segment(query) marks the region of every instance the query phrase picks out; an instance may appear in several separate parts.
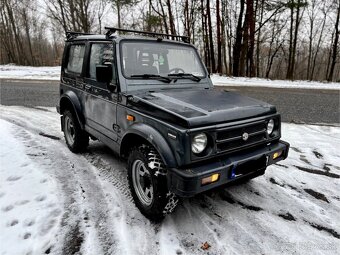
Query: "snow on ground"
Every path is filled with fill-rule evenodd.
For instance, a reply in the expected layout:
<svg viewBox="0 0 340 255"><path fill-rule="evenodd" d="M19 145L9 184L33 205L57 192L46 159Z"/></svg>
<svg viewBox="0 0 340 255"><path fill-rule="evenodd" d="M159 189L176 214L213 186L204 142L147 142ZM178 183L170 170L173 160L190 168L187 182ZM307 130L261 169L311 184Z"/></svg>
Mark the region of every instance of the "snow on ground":
<svg viewBox="0 0 340 255"><path fill-rule="evenodd" d="M42 253L49 248L60 223L60 218L62 210L58 202L58 198L56 193L56 182L50 176L47 167L43 168L35 162L34 157L36 156L33 152L25 154L25 145L20 142L17 138L27 135L13 124L0 118L0 130L1 134L0 145L0 174L1 178L0 189L0 208L1 212L0 223L1 232L0 237L1 246L0 251L1 254L27 254L30 252L34 254ZM44 150L40 150L40 155L44 154Z"/></svg>
<svg viewBox="0 0 340 255"><path fill-rule="evenodd" d="M137 210L132 201L126 178L125 162L115 157L109 149L99 142L91 142L87 152L80 154L72 154L66 146L59 125L59 117L53 108L33 108L0 106L0 155L1 159L0 178L0 254L39 254L43 253L58 254L245 254L339 254L340 248L340 154L340 127L287 124L283 123L282 128L283 138L292 144L288 159L268 168L265 175L257 178L245 184L218 190L183 201L172 215L168 216L162 223L151 223ZM200 248L205 241L212 245L207 251Z"/></svg>
<svg viewBox="0 0 340 255"><path fill-rule="evenodd" d="M34 67L28 66L20 66L14 65L8 64L10 65L0 65L0 80L1 78L12 79L28 79L49 80L59 80L60 78L60 73L61 67L59 66Z"/></svg>
<svg viewBox="0 0 340 255"><path fill-rule="evenodd" d="M320 82L301 80L292 81L286 80L273 80L261 78L236 77L231 77L215 75L211 76L212 81L215 86L231 86L261 87L282 88L295 89L293 88L306 89L321 89L340 90L340 82Z"/></svg>
<svg viewBox="0 0 340 255"><path fill-rule="evenodd" d="M323 89L340 90L340 83L335 83L302 81L273 80L258 78L236 77L231 77L215 75L212 75L211 78L214 85L219 86L238 86L261 87L283 88L287 88L314 89ZM60 80L60 66L50 67L31 67L27 66L5 65L0 65L0 79L28 79L51 80Z"/></svg>

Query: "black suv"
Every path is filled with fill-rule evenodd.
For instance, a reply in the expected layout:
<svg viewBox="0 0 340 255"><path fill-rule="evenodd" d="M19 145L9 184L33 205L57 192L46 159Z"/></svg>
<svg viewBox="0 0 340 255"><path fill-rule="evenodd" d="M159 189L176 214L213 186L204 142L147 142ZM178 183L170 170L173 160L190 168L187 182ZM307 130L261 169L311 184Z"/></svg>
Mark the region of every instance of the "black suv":
<svg viewBox="0 0 340 255"><path fill-rule="evenodd" d="M89 145L89 138L98 139L108 146L117 154L127 159L129 185L136 205L146 217L156 220L173 211L180 197L190 197L202 192L233 182L247 180L263 174L268 166L286 158L288 154L289 144L280 140L281 132L280 116L272 105L228 91L214 89L208 73L200 58L196 48L188 42L187 37L112 28L106 28L108 32L104 35L85 34L72 32L68 32L63 56L60 86L60 101L57 109L61 116L61 124L67 145L72 152L81 152ZM135 34L133 36L118 36L115 32Z"/></svg>

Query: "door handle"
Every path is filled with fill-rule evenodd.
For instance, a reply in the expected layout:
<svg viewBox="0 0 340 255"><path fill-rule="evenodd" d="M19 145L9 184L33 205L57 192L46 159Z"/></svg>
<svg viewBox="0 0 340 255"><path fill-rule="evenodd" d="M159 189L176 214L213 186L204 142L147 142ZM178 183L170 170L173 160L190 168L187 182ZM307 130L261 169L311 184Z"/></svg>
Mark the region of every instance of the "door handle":
<svg viewBox="0 0 340 255"><path fill-rule="evenodd" d="M86 84L85 86L85 90L89 90L90 91L92 87L91 85Z"/></svg>

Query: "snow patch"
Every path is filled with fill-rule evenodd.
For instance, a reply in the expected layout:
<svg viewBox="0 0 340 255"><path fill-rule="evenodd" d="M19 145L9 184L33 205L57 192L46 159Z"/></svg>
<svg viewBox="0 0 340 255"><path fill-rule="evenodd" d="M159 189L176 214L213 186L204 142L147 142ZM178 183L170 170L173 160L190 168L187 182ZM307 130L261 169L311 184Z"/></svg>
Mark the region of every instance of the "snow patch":
<svg viewBox="0 0 340 255"><path fill-rule="evenodd" d="M274 80L259 78L237 77L220 76L220 75L213 74L211 77L212 81L215 86L240 87L265 87L276 88L299 89L319 89L336 90L340 90L340 83L334 82L322 82L299 80L294 81L286 80Z"/></svg>
<svg viewBox="0 0 340 255"><path fill-rule="evenodd" d="M287 159L267 168L266 174L247 183L209 192L183 201L174 212L161 223L152 223L141 214L133 203L128 187L125 163L114 156L110 150L98 141L91 141L87 152L80 154L74 154L69 151L62 137L59 117L54 108L35 109L15 106L0 106L0 209L0 254L43 254L46 250L58 254L69 254L72 250L84 254L250 254L337 254L340 249L340 228L339 223L340 199L339 191L340 169L340 127L301 125L282 123L282 139L287 141L292 145ZM201 248L206 241L210 246L206 251Z"/></svg>
<svg viewBox="0 0 340 255"><path fill-rule="evenodd" d="M59 66L43 66L39 67L25 66L20 66L14 65L8 64L10 65L0 65L0 79L23 79L50 80L59 80L60 78L60 73L61 67Z"/></svg>
<svg viewBox="0 0 340 255"><path fill-rule="evenodd" d="M63 211L60 206L56 192L56 184L52 178L48 175L48 168L37 164L27 156L24 146L15 138L17 134L15 125L0 119L0 190L0 210L1 214L0 221L0 254L42 254L53 245L55 235L60 228L59 223Z"/></svg>
<svg viewBox="0 0 340 255"><path fill-rule="evenodd" d="M259 78L237 77L233 77L221 76L216 74L212 74L211 77L212 81L215 86L242 87L269 87L273 88L306 89L315 89L340 90L340 83L332 82L300 81L278 80L274 80ZM0 79L25 79L48 80L59 80L61 67L60 66L42 67L20 66L14 65L8 64L10 65L0 65Z"/></svg>

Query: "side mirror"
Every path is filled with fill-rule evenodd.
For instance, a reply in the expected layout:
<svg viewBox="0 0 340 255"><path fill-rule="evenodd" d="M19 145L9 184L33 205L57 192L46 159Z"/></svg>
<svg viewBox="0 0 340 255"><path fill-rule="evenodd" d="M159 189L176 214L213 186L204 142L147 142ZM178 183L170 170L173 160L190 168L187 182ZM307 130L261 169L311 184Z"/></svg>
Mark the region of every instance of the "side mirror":
<svg viewBox="0 0 340 255"><path fill-rule="evenodd" d="M113 73L112 72L112 66L111 64L107 64L105 65L97 65L96 68L96 80L99 82L109 83L111 82Z"/></svg>

